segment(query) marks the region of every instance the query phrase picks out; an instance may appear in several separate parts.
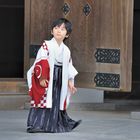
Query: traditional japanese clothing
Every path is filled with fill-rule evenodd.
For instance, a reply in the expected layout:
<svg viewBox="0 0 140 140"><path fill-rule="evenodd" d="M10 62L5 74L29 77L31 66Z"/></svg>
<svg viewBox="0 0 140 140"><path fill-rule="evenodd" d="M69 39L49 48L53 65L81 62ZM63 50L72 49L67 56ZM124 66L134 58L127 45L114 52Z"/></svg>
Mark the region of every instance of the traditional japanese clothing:
<svg viewBox="0 0 140 140"><path fill-rule="evenodd" d="M71 79L74 83L74 78L77 74L78 73L72 64L72 60L71 58L70 51L66 45L62 42L59 47L54 37L49 41L45 41L39 50L35 61L33 65L30 69L27 74L27 77L29 89L29 93L32 99L31 100L31 104L32 108L30 110L27 123L28 127L27 131L30 132L66 132L70 131L77 126L80 122L80 121L77 122L69 118L69 117L66 112L67 106L68 108L71 93L70 92L68 88L68 80ZM47 79L46 83L46 87L41 87L39 81L41 79Z"/></svg>

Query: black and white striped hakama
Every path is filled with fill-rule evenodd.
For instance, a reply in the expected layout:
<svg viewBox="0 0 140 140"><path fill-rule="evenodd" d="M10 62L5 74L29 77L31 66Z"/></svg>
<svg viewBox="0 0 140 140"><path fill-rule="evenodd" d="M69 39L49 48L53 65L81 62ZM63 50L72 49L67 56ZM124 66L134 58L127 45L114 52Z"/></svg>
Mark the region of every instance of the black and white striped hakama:
<svg viewBox="0 0 140 140"><path fill-rule="evenodd" d="M62 111L59 109L60 105L60 95L62 83L62 66L55 66L54 69L53 84L52 107L53 108L33 108L35 107L30 108L30 109L27 122L27 132L31 133L42 132L52 133L69 132L73 130L73 129L79 125L81 121L75 121L70 118L67 113L66 110Z"/></svg>

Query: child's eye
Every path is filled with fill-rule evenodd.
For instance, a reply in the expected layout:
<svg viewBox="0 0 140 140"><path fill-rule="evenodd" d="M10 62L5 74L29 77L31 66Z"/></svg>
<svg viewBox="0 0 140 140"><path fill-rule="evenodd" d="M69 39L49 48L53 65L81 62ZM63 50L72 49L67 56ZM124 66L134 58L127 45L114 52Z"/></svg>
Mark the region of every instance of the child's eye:
<svg viewBox="0 0 140 140"><path fill-rule="evenodd" d="M66 29L64 28L60 29L63 31Z"/></svg>

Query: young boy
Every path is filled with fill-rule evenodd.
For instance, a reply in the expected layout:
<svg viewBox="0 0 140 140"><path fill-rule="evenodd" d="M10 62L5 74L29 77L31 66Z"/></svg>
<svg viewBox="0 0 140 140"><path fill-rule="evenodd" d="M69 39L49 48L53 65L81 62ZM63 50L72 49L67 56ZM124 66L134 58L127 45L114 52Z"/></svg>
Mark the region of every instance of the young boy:
<svg viewBox="0 0 140 140"><path fill-rule="evenodd" d="M69 104L69 99L71 95L75 93L77 89L75 88L74 83L74 78L78 73L73 65L69 48L63 43L63 40L68 37L72 30L71 22L64 18L60 18L53 22L51 29L51 33L54 37L48 41L45 40L43 44L39 50L35 61L33 65L27 73L27 77L29 89L29 93L32 98L31 102L31 106L29 113L27 124L27 132L31 133L40 132L48 132L52 133L67 132L71 131L81 123L81 120L77 121L72 120L67 114L66 110Z"/></svg>

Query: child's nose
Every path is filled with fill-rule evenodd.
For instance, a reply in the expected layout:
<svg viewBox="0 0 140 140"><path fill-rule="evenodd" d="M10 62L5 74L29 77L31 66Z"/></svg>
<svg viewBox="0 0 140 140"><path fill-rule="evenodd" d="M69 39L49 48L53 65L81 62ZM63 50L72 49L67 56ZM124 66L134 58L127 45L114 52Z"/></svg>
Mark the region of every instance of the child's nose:
<svg viewBox="0 0 140 140"><path fill-rule="evenodd" d="M60 30L62 29L58 28L58 32L62 31Z"/></svg>

